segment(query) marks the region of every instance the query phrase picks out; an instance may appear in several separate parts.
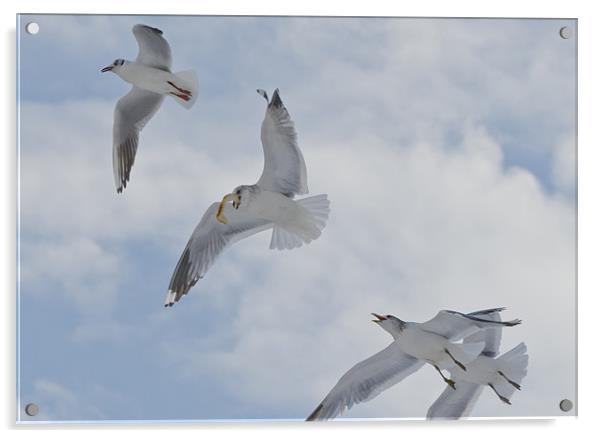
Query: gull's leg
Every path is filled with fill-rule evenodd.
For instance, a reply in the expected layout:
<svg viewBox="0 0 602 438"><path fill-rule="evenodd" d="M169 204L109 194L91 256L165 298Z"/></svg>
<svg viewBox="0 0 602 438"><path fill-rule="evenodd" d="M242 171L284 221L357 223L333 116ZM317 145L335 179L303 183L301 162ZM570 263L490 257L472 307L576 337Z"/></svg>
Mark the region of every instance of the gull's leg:
<svg viewBox="0 0 602 438"><path fill-rule="evenodd" d="M511 405L511 402L505 397L499 394L495 387L490 383L487 385L492 388L492 389L499 398L505 403L509 405Z"/></svg>
<svg viewBox="0 0 602 438"><path fill-rule="evenodd" d="M172 82L171 81L167 81L167 83L176 89L181 93L186 94L189 96L192 94L189 90L184 89L177 86Z"/></svg>
<svg viewBox="0 0 602 438"><path fill-rule="evenodd" d="M502 371L498 371L498 374L503 377L506 381L518 390L521 390L521 385L509 379Z"/></svg>
<svg viewBox="0 0 602 438"><path fill-rule="evenodd" d="M169 94L173 95L185 101L189 101L191 97L189 97L191 96L186 94L182 94L171 92Z"/></svg>
<svg viewBox="0 0 602 438"><path fill-rule="evenodd" d="M449 351L446 347L444 350L447 355L452 359L454 363L458 366L464 371L466 371L466 366L454 358L454 357Z"/></svg>
<svg viewBox="0 0 602 438"><path fill-rule="evenodd" d="M436 369L443 379L451 388L455 390L456 389L455 384L456 382L452 380L445 377L441 370L437 365L433 364L434 368Z"/></svg>

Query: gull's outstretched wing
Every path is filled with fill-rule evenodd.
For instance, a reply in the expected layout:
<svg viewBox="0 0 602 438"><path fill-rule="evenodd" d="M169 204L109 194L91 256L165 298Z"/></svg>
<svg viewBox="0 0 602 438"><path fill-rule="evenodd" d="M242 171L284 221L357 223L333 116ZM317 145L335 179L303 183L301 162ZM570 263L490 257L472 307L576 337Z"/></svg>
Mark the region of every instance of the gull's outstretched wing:
<svg viewBox="0 0 602 438"><path fill-rule="evenodd" d="M496 325L477 332L464 338L463 343L470 343L485 342L485 346L481 354L488 357L496 357L499 353L499 349L501 341L503 325ZM498 309L491 309L487 311L475 312L468 314L470 316L474 316L486 320L494 322L501 322L500 312L505 309L500 308Z"/></svg>
<svg viewBox="0 0 602 438"><path fill-rule="evenodd" d="M243 213L234 209L230 203L224 205L224 213L228 220L228 225L217 221L216 216L220 203L216 202L210 206L195 229L184 250L177 264L171 279L164 306L171 306L190 290L199 279L203 277L218 257L228 245L258 232L271 228L273 224L267 221L248 217Z"/></svg>
<svg viewBox="0 0 602 438"><path fill-rule="evenodd" d="M397 344L392 343L385 349L365 360L357 364L344 374L334 387L307 419L307 421L324 420L335 418L342 413L345 409L349 409L355 404L370 400L416 371L425 363L402 352Z"/></svg>
<svg viewBox="0 0 602 438"><path fill-rule="evenodd" d="M139 132L158 110L163 100L163 95L133 87L130 92L121 98L117 103L114 113L113 138L113 161L114 175L117 192L121 193L126 186L130 176L130 172L134 162L138 144Z"/></svg>
<svg viewBox="0 0 602 438"><path fill-rule="evenodd" d="M261 138L264 155L264 167L263 172L257 184L261 189L282 193L291 197L297 194L308 194L306 168L303 156L297 144L297 136L293 122L279 95L280 90L276 89L268 105L261 128ZM262 90L257 91L267 99L267 94Z"/></svg>
<svg viewBox="0 0 602 438"><path fill-rule="evenodd" d="M457 381L455 390L448 386L444 390L428 410L427 415L427 419L457 419L461 417L469 415L473 408L484 387L480 384L463 381Z"/></svg>
<svg viewBox="0 0 602 438"><path fill-rule="evenodd" d="M170 71L172 63L171 49L168 42L163 37L163 32L156 28L141 24L137 24L131 29L138 43L139 51L136 61L147 66Z"/></svg>
<svg viewBox="0 0 602 438"><path fill-rule="evenodd" d="M502 307L497 309L491 309L465 314L457 311L445 310L441 311L432 319L419 325L423 330L438 334L447 338L451 341L455 341L463 338L485 328L494 327L512 326L522 323L517 319L510 321L493 321L486 319L488 315L503 310Z"/></svg>

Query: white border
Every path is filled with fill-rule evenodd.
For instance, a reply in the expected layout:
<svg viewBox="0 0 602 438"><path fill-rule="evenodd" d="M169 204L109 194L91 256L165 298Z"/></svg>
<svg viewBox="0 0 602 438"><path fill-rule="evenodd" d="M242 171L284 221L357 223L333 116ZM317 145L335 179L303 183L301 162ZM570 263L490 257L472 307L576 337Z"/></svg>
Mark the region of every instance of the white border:
<svg viewBox="0 0 602 438"><path fill-rule="evenodd" d="M1 120L5 140L1 158L3 183L0 197L3 243L0 255L0 276L4 281L4 315L2 375L3 391L0 408L3 418L2 424L9 434L17 431L27 435L41 429L52 437L84 431L92 436L109 432L119 435L139 431L154 436L173 430L179 433L221 435L237 433L253 436L273 436L284 433L288 436L299 436L308 432L323 436L338 433L353 437L384 433L402 434L415 433L427 436L465 437L474 434L505 437L509 434L542 433L550 437L586 434L597 429L596 414L599 403L597 396L600 385L600 344L597 320L600 301L600 258L602 217L599 206L602 198L600 176L602 165L600 150L602 143L598 127L601 117L599 84L602 73L600 66L600 17L595 8L595 2L579 1L543 1L511 0L488 2L463 0L447 1L417 1L393 4L385 0L356 1L297 0L288 2L271 0L194 2L179 0L149 0L126 3L122 0L107 0L90 2L53 0L49 1L2 1L0 18L3 29L4 66L1 70L4 101ZM330 424L277 423L106 425L15 425L15 272L16 184L15 39L15 16L17 12L28 13L224 14L253 15L463 16L546 17L579 18L579 336L580 342L579 375L579 419L561 418L554 420L480 420L456 422L337 422Z"/></svg>

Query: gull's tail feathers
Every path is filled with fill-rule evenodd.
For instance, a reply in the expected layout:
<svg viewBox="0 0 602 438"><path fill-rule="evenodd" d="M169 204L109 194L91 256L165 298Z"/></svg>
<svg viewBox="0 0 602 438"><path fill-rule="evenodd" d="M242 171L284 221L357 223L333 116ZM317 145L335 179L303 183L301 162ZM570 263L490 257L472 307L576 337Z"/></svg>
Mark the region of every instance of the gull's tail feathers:
<svg viewBox="0 0 602 438"><path fill-rule="evenodd" d="M170 94L175 100L177 102L189 110L193 106L198 96L198 78L196 72L193 70L181 71L183 72L174 73L175 79L173 86L174 88L174 94Z"/></svg>
<svg viewBox="0 0 602 438"><path fill-rule="evenodd" d="M300 213L293 222L286 225L286 228L279 225L274 226L272 237L270 245L270 249L291 249L299 247L312 241L318 238L325 227L329 216L330 208L330 203L326 194L322 194L295 201L300 208Z"/></svg>
<svg viewBox="0 0 602 438"><path fill-rule="evenodd" d="M300 247L303 245L303 240L299 236L288 231L283 228L278 226L274 226L270 245L270 249L292 249Z"/></svg>
<svg viewBox="0 0 602 438"><path fill-rule="evenodd" d="M527 348L524 343L520 343L512 349L497 358L500 368L499 372L502 372L506 379L511 381L515 384L520 385L522 381L527 374L528 361ZM514 385L507 381L506 383L496 388L501 395L509 399L518 388Z"/></svg>

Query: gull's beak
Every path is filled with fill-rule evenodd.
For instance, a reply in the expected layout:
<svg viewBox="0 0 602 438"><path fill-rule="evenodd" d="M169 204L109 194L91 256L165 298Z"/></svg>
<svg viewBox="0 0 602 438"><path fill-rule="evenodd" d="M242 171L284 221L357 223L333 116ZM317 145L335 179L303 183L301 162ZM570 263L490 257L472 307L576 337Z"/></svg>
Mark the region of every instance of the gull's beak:
<svg viewBox="0 0 602 438"><path fill-rule="evenodd" d="M102 69L101 68L101 72L107 72L112 70L114 66L112 65L110 65L106 67Z"/></svg>
<svg viewBox="0 0 602 438"><path fill-rule="evenodd" d="M387 319L387 318L381 315L375 313L371 313L376 319L371 321L378 323L379 323Z"/></svg>
<svg viewBox="0 0 602 438"><path fill-rule="evenodd" d="M231 201L233 202L233 206L237 209L240 204L240 196L234 193L231 193L224 196L220 204L216 215L216 219L220 222L224 224L228 224L228 220L224 215L224 208L227 203Z"/></svg>

